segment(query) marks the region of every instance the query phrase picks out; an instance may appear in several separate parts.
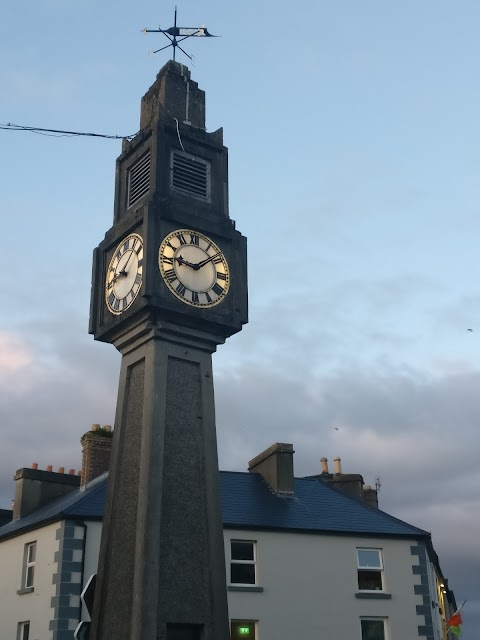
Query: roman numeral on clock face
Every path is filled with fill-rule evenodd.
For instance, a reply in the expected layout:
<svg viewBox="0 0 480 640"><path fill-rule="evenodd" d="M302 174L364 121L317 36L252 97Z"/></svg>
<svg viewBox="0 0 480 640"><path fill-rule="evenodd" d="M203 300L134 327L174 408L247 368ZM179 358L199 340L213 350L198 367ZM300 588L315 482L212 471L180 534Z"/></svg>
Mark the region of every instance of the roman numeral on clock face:
<svg viewBox="0 0 480 640"><path fill-rule="evenodd" d="M217 279L226 281L227 277L226 275L227 274L219 272L221 273L217 273Z"/></svg>
<svg viewBox="0 0 480 640"><path fill-rule="evenodd" d="M165 271L165 276L169 282L172 282L177 279L176 273L174 269L173 268Z"/></svg>
<svg viewBox="0 0 480 640"><path fill-rule="evenodd" d="M199 246L199 236L196 234L190 234L190 239L191 237L190 244L194 245Z"/></svg>
<svg viewBox="0 0 480 640"><path fill-rule="evenodd" d="M224 291L224 290L218 283L214 283L216 284L212 287L212 291L218 295L218 296L222 294Z"/></svg>
<svg viewBox="0 0 480 640"><path fill-rule="evenodd" d="M187 289L186 286L181 283L179 283L175 289L176 291L179 295L184 296Z"/></svg>

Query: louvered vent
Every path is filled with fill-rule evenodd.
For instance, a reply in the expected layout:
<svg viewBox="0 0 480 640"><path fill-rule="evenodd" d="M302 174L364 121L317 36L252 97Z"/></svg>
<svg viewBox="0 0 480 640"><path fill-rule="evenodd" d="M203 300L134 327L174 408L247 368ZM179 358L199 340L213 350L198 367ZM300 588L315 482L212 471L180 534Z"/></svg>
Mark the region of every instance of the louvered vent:
<svg viewBox="0 0 480 640"><path fill-rule="evenodd" d="M194 197L209 201L210 199L210 163L204 160L176 151L172 151L171 158L171 186L173 189Z"/></svg>
<svg viewBox="0 0 480 640"><path fill-rule="evenodd" d="M128 201L127 208L129 208L139 200L149 191L150 175L150 149L128 170Z"/></svg>

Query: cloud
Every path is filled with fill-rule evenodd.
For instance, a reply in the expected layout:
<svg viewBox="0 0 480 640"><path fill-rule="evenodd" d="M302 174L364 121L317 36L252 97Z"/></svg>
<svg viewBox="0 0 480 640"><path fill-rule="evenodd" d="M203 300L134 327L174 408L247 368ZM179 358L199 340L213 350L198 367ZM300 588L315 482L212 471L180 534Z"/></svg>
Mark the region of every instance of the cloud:
<svg viewBox="0 0 480 640"><path fill-rule="evenodd" d="M34 356L31 350L22 340L19 336L12 333L0 332L0 386L8 393L18 393L28 385L27 381L31 371Z"/></svg>
<svg viewBox="0 0 480 640"><path fill-rule="evenodd" d="M2 365L0 379L0 419L2 426L2 446L0 450L0 507L8 508L14 489L12 480L16 469L38 462L41 469L50 464L54 466L79 469L81 464L80 436L94 423L113 424L119 373L119 357L113 346L96 343L85 332L74 317L61 317L55 322L36 325L36 345L29 344L20 335L0 334L0 363L8 365L7 371Z"/></svg>

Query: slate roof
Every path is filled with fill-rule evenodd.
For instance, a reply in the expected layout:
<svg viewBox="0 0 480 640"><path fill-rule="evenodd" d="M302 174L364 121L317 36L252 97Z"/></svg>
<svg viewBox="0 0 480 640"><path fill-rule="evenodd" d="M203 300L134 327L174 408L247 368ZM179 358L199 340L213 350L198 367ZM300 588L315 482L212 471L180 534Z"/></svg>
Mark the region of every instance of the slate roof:
<svg viewBox="0 0 480 640"><path fill-rule="evenodd" d="M220 471L223 522L225 527L268 530L404 537L429 537L429 533L406 523L341 492L329 485L311 478L295 478L295 492L293 496L279 496L274 493L259 474ZM105 476L91 483L85 490L72 492L53 501L25 517L15 520L0 528L0 539L9 537L26 529L30 529L61 519L73 519L100 520L103 516L107 481Z"/></svg>

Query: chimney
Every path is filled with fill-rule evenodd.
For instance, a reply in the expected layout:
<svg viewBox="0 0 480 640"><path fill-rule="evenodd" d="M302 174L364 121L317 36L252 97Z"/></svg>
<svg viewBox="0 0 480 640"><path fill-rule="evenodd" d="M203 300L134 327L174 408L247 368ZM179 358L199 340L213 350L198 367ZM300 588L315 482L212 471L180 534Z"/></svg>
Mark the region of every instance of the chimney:
<svg viewBox="0 0 480 640"><path fill-rule="evenodd" d="M57 497L73 491L79 487L80 482L78 477L51 471L51 467L46 471L37 469L34 464L32 469L24 468L17 470L15 477L15 497L13 505L13 519L23 517L38 509Z"/></svg>
<svg viewBox="0 0 480 640"><path fill-rule="evenodd" d="M342 473L341 462L341 457L334 457L334 474L328 472L328 463L327 458L323 457L321 459L321 474L312 476L309 476L330 485L334 486L335 488L356 498L367 501L364 497L363 484L363 477L359 474L346 474Z"/></svg>
<svg viewBox="0 0 480 640"><path fill-rule="evenodd" d="M342 473L341 468L341 459L340 457L336 457L335 459L334 457L334 474L339 475L343 474Z"/></svg>
<svg viewBox="0 0 480 640"><path fill-rule="evenodd" d="M364 485L363 490L363 498L366 503L371 506L378 509L378 490L374 489L369 485Z"/></svg>
<svg viewBox="0 0 480 640"><path fill-rule="evenodd" d="M294 452L292 444L280 443L276 443L251 460L250 459L248 469L250 473L259 473L275 493L282 495L293 495L294 491L293 456Z"/></svg>
<svg viewBox="0 0 480 640"><path fill-rule="evenodd" d="M93 424L91 430L83 435L81 439L81 443L83 448L82 457L81 485L82 487L105 472L109 470L110 461L112 446L112 438L113 434L110 426L101 427L97 424Z"/></svg>

